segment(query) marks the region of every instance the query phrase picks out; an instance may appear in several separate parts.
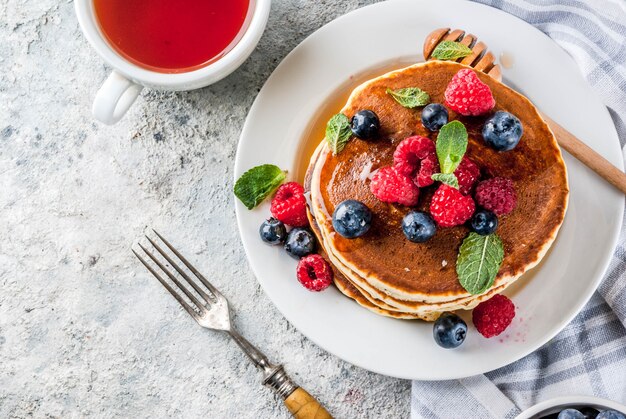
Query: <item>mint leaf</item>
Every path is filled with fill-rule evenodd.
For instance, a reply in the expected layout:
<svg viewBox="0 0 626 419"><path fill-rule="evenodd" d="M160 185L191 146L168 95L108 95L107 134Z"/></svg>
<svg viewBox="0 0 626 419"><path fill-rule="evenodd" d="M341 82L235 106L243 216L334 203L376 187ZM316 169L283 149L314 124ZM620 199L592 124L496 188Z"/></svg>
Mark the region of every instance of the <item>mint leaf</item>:
<svg viewBox="0 0 626 419"><path fill-rule="evenodd" d="M435 181L439 181L454 188L459 189L459 185L457 177L452 173L447 174L441 173L436 173L431 176L431 178Z"/></svg>
<svg viewBox="0 0 626 419"><path fill-rule="evenodd" d="M472 231L464 240L459 250L456 266L456 270L460 284L470 293L475 295L481 294L490 288L493 284L499 270L504 257L504 252L502 243L500 239L496 234L492 234L483 236Z"/></svg>
<svg viewBox="0 0 626 419"><path fill-rule="evenodd" d="M465 126L459 121L453 121L448 123L441 128L437 137L436 147L436 151L440 166L441 172L445 174L452 174L458 166L466 151L468 143L468 135Z"/></svg>
<svg viewBox="0 0 626 419"><path fill-rule="evenodd" d="M286 176L286 171L282 171L279 167L269 164L265 164L253 168L245 172L236 182L234 188L234 193L249 210L255 207L276 189L284 180Z"/></svg>
<svg viewBox="0 0 626 419"><path fill-rule="evenodd" d="M431 56L440 60L454 60L465 57L472 54L472 50L468 47L458 42L450 41L441 41L432 52Z"/></svg>
<svg viewBox="0 0 626 419"><path fill-rule="evenodd" d="M401 105L406 108L414 108L427 105L430 101L429 94L417 87L410 87L408 88L404 88L393 90L387 88L386 93L390 95Z"/></svg>
<svg viewBox="0 0 626 419"><path fill-rule="evenodd" d="M330 148L335 155L341 152L349 140L351 136L350 122L347 116L340 113L333 116L328 122L326 128L325 135Z"/></svg>

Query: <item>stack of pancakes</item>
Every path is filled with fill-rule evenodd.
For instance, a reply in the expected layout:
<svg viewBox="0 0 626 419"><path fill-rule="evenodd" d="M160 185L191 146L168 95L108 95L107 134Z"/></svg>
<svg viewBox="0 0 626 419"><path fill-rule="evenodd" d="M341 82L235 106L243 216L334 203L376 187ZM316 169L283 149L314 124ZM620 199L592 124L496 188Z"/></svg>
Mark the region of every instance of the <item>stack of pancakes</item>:
<svg viewBox="0 0 626 419"><path fill-rule="evenodd" d="M568 196L567 176L561 153L553 134L530 101L515 91L479 72L478 77L490 87L496 102L494 111L505 110L514 114L522 121L524 133L518 146L510 152L498 152L486 146L481 136L482 126L490 114L478 117L464 117L449 110L449 119L462 121L468 130L469 140L466 156L478 164L484 177L506 177L514 182L518 198L517 207L513 212L500 218L497 233L503 242L505 257L492 287L480 295L471 295L459 283L456 271L456 261L459 247L469 231L465 226L439 228L435 236L425 243L412 243L404 236L401 225L403 217L414 208L380 202L369 190L371 172L393 164L393 153L398 143L411 135L421 135L436 140L436 134L425 129L420 120L420 109L404 108L385 92L387 88L419 87L429 94L433 103L444 103L443 95L447 85L457 71L468 67L453 62L431 61L388 73L364 83L354 90L341 112L350 118L359 110L370 109L378 115L381 125L379 139L367 142L353 137L341 153L334 156L323 139L312 157L305 181L305 188L311 195L309 214L311 225L325 256L335 270L335 284L340 291L363 306L377 313L396 318L434 320L441 312L472 308L480 302L502 291L541 260L555 239L564 218ZM367 205L373 213L372 227L363 237L347 240L335 232L332 225L332 214L337 204L348 199L355 199ZM421 190L418 210L427 211L436 185Z"/></svg>

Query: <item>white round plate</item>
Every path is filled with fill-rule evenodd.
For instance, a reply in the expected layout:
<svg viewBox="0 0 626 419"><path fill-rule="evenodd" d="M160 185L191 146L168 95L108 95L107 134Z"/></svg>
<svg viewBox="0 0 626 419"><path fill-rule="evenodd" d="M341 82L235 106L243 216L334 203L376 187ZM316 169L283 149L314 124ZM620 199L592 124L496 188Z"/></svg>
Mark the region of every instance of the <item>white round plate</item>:
<svg viewBox="0 0 626 419"><path fill-rule="evenodd" d="M541 265L522 278L507 293L517 305L517 315L511 327L499 338L485 339L471 327L466 342L455 350L442 349L432 340L432 323L395 320L371 313L332 288L320 293L310 293L296 281L296 262L278 247L266 246L259 238L258 227L269 214L268 201L250 212L238 201L236 211L243 244L253 270L266 293L288 320L307 337L326 350L353 364L378 373L408 379L433 380L453 379L483 373L506 365L532 352L551 339L579 312L595 290L607 267L616 244L623 213L623 196L576 160L565 154L571 190L569 209L557 241ZM571 58L544 34L517 18L493 8L465 1L440 1L392 0L353 11L324 26L306 39L285 58L268 80L253 104L241 135L235 163L235 178L256 165L272 163L293 173L301 160L301 143L311 121L332 95L353 76L392 62L422 61L421 48L425 36L436 27L462 28L479 36L497 56L505 52L515 60L512 68L503 70L506 83L519 88L541 109L619 167L623 167L617 134L606 109L585 82Z"/></svg>

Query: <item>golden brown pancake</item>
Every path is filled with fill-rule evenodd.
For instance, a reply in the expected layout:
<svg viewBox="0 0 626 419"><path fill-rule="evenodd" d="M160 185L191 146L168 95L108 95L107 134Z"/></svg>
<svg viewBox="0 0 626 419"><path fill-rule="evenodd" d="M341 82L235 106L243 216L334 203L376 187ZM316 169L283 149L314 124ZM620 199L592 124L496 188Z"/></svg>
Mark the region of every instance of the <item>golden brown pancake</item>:
<svg viewBox="0 0 626 419"><path fill-rule="evenodd" d="M462 298L439 304L430 304L422 302L403 301L390 296L381 291L374 288L344 265L331 254L326 253L324 249L326 244L316 221L309 210L308 216L312 229L321 245L321 255L331 264L334 274L334 283L343 294L353 299L360 305L376 313L395 318L408 319L420 319L428 321L434 321L441 312L462 309L470 309L480 302L503 290L506 285L501 285L478 297ZM306 190L310 190L311 179L313 171L308 169L305 179L304 186ZM316 159L322 147L321 143L312 159Z"/></svg>
<svg viewBox="0 0 626 419"><path fill-rule="evenodd" d="M420 109L408 109L401 106L386 93L386 88L419 87L430 94L432 102L444 103L443 93L452 76L464 66L456 63L432 61L389 73L365 83L354 90L342 112L349 117L361 109L370 109L377 113L381 122L380 140L369 142L353 138L339 155L333 156L324 144L310 164L308 188L311 190L312 204L311 212L320 241L336 268L344 273L343 280L352 284L356 291L373 291L367 301L379 307L389 307L421 313L427 309L421 303L449 306L464 304L469 307L480 298L470 295L459 284L455 268L458 249L468 231L466 227L440 228L434 238L425 243L411 243L404 237L400 224L403 217L411 208L379 202L370 192L368 179L363 178L364 168L371 166L372 171L392 164L394 148L405 138L416 134L436 139L435 135L424 128L419 119ZM554 136L534 107L525 97L478 71L477 76L490 87L496 101L496 110L505 110L514 114L522 121L524 133L518 146L510 152L498 152L484 145L480 131L487 116L465 117L450 111L450 120L461 120L468 130L469 143L466 155L479 165L485 177L500 176L509 178L514 182L518 198L517 208L510 214L499 218L498 234L504 243L505 257L493 287L485 295L502 290L527 270L539 262L553 241L563 220L568 196L566 170ZM347 199L356 199L366 204L373 211L372 229L364 236L350 241L333 232L330 216L336 205ZM426 210L435 187L422 189L418 208ZM383 304L372 303L372 298Z"/></svg>
<svg viewBox="0 0 626 419"><path fill-rule="evenodd" d="M435 320L439 313L433 313L427 316L419 316L414 314L404 313L393 309L380 300L373 297L364 290L346 278L338 268L336 261L330 259L328 254L324 251L323 240L320 230L315 220L312 215L311 211L306 211L308 216L311 228L320 244L319 254L325 258L331 265L333 272L333 281L336 287L346 296L354 300L360 305L376 313L390 317L404 319L412 319ZM310 185L312 173L312 165L305 175L304 184L305 190L310 191ZM317 147L312 160L316 159L321 147Z"/></svg>

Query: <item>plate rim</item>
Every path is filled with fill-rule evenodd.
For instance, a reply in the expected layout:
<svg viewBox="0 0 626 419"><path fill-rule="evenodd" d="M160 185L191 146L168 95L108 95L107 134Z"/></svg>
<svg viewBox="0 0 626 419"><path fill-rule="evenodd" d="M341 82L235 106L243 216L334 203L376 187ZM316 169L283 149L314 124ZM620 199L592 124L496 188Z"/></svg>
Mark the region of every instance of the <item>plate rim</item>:
<svg viewBox="0 0 626 419"><path fill-rule="evenodd" d="M428 381L458 379L484 373L498 369L517 361L529 355L550 341L572 321L588 303L606 274L617 246L622 225L625 207L622 205L619 211L618 223L614 227L610 241L610 247L611 251L606 253L599 262L598 274L593 281L593 291L585 298L580 300L579 305L559 322L553 325L545 335L545 339L539 339L534 345L530 345L513 359L499 363L487 370L479 367L469 368L469 373L457 374L452 373L433 376L421 376L417 377L413 375L391 374L379 368L370 365L366 365L350 356L341 355L330 349L323 343L295 324L280 308L275 299L262 280L257 268L251 261L254 246L248 244L243 234L244 228L242 218L245 208L235 198L234 203L239 233L249 265L257 280L264 292L277 309L299 332L325 351L351 364L372 372L384 375L403 379ZM274 69L255 98L247 114L238 142L233 173L234 181L247 169L241 167L241 161L240 156L243 152L244 138L248 136L250 116L258 105L259 99L263 94L266 87L281 67L294 55L298 53L308 45L316 34L330 26L339 24L350 15L365 9L381 7L387 7L391 4L408 2L408 0L388 0L355 9L336 18L318 28L310 34L288 53ZM470 5L479 9L485 7L522 22L528 29L534 31L551 43L562 49L559 45L547 35L527 22L513 15L488 5L458 0L440 0L441 3ZM617 132L606 106L602 111L611 122L611 130L615 133L615 137L619 139ZM616 162L611 162L623 171L625 162L621 158ZM578 68L570 55L566 57L574 67ZM428 8L433 6L423 0L417 0ZM596 97L598 93L589 89ZM567 168L569 184L569 168ZM617 147L621 150L618 140Z"/></svg>

